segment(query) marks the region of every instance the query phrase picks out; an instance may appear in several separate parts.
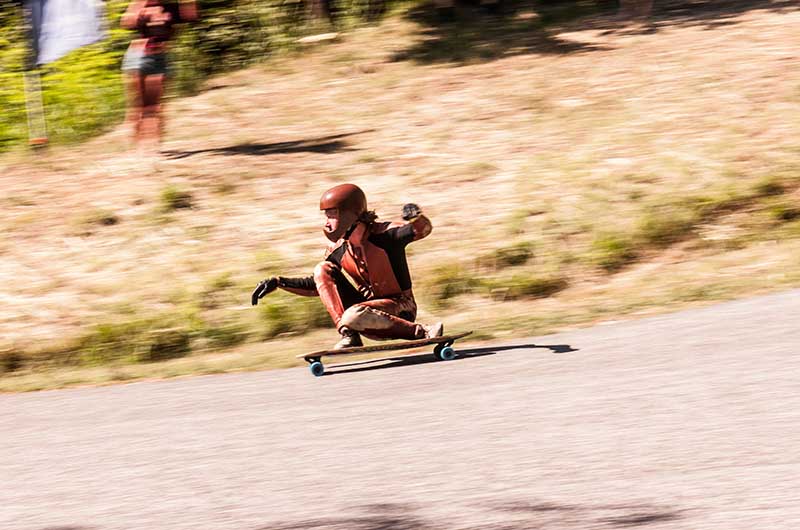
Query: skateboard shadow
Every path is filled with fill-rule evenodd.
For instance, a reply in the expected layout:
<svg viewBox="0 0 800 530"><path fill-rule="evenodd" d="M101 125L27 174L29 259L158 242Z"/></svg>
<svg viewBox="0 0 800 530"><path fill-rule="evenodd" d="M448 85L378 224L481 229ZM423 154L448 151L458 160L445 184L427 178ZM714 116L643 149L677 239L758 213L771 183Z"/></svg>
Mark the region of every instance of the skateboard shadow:
<svg viewBox="0 0 800 530"><path fill-rule="evenodd" d="M325 369L334 371L326 371L324 376L344 374L409 366L432 363L443 362L438 359L430 352L414 354L409 354L401 356L385 357L361 361L331 365ZM463 361L484 356L493 355L502 352L521 349L548 349L557 354L573 352L579 350L565 344L553 345L521 344L515 345L458 349L456 358L446 362Z"/></svg>

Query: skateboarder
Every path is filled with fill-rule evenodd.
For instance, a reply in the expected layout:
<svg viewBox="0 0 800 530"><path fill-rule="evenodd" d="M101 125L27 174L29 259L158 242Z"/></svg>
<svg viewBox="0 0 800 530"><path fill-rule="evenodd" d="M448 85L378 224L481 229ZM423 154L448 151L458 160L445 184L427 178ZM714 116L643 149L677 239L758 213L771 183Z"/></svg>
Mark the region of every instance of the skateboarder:
<svg viewBox="0 0 800 530"><path fill-rule="evenodd" d="M323 194L320 201L320 209L325 215L324 232L329 241L324 260L315 266L312 276L300 278L271 277L260 282L252 294L251 303L256 306L260 299L278 288L303 296L319 296L332 319L341 338L333 349L362 346L361 334L372 339L419 339L443 336L443 325L439 323L428 326L414 323L417 311L405 250L406 245L431 234L432 224L416 204L405 204L402 214L404 223L378 222L376 212L368 210L365 194L357 185L341 184L330 189Z"/></svg>

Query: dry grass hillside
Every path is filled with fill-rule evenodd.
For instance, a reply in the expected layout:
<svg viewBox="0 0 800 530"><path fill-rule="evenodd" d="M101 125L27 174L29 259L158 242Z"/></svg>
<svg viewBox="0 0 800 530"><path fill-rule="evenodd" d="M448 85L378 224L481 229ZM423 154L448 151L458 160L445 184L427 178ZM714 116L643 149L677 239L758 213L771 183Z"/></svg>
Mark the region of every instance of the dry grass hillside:
<svg viewBox="0 0 800 530"><path fill-rule="evenodd" d="M465 8L460 24L438 27L421 7L393 15L383 25L348 32L335 41L212 81L200 96L168 101L168 129L163 156L146 160L128 152L123 129L81 145L36 155L12 154L0 159L0 304L0 391L292 365L294 355L336 340L317 301L276 294L257 309L249 307L249 290L269 274L307 275L324 248L317 202L324 189L346 180L361 185L382 218L397 218L404 202L418 202L436 224L432 236L412 246L411 260L423 321L443 319L450 330L477 329L480 339L518 337L800 285L800 9L788 2L727 2L695 11L657 11L651 25L631 25L606 15L543 26L539 14L527 7L504 19L487 19Z"/></svg>

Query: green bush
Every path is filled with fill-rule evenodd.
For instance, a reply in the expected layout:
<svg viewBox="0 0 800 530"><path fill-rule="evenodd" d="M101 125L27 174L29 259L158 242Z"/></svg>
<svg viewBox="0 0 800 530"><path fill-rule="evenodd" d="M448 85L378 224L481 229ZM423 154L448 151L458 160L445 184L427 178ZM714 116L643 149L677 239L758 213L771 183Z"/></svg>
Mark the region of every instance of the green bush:
<svg viewBox="0 0 800 530"><path fill-rule="evenodd" d="M770 176L760 180L754 185L753 190L758 197L764 197L782 195L785 191L785 186L780 177Z"/></svg>
<svg viewBox="0 0 800 530"><path fill-rule="evenodd" d="M769 214L775 221L782 222L788 222L800 218L800 207L790 203L781 202L773 205L769 209Z"/></svg>
<svg viewBox="0 0 800 530"><path fill-rule="evenodd" d="M267 339L272 338L283 333L306 333L315 329L333 326L331 319L318 297L302 297L281 293L277 293L262 301L259 306L259 314L262 325L262 338Z"/></svg>
<svg viewBox="0 0 800 530"><path fill-rule="evenodd" d="M425 285L425 292L431 299L434 305L440 308L443 308L450 304L451 299L459 295L472 292L481 285L481 280L472 276L464 269L458 265L448 265L435 269L432 273L430 278Z"/></svg>
<svg viewBox="0 0 800 530"><path fill-rule="evenodd" d="M680 205L669 207L662 207L653 209L641 217L638 224L636 237L643 245L659 248L664 248L685 238L691 233L699 219L697 212Z"/></svg>
<svg viewBox="0 0 800 530"><path fill-rule="evenodd" d="M118 69L121 56L119 52L105 50L102 43L79 49L51 65L47 65L42 72L43 102L47 121L48 135L54 143L67 143L79 141L111 128L120 121L124 113L125 101L124 92Z"/></svg>
<svg viewBox="0 0 800 530"><path fill-rule="evenodd" d="M191 193L180 189L175 186L171 185L163 189L160 195L161 212L168 213L178 209L191 208L193 205L193 197Z"/></svg>
<svg viewBox="0 0 800 530"><path fill-rule="evenodd" d="M84 212L73 221L75 235L91 235L98 227L111 226L118 224L120 220L116 214L110 211L102 209L95 209Z"/></svg>
<svg viewBox="0 0 800 530"><path fill-rule="evenodd" d="M259 306L259 313L260 319L264 327L263 331L262 338L267 339L273 338L281 334L292 331L294 318L290 311L289 304L282 301L270 300L272 301L262 301Z"/></svg>
<svg viewBox="0 0 800 530"><path fill-rule="evenodd" d="M514 300L522 298L545 298L553 295L567 288L569 283L565 277L557 276L516 275L509 278L492 280L485 283L491 294L496 298L500 298L506 300Z"/></svg>
<svg viewBox="0 0 800 530"><path fill-rule="evenodd" d="M241 295L241 293L233 289L236 285L232 278L231 273L227 272L216 275L203 288L198 297L197 303L200 308L205 310L214 309L223 305L227 302L231 302L238 299Z"/></svg>
<svg viewBox="0 0 800 530"><path fill-rule="evenodd" d="M608 272L615 272L621 269L633 261L637 258L637 254L634 243L631 238L620 234L601 234L594 238L591 246L590 257L591 262L602 269Z"/></svg>
<svg viewBox="0 0 800 530"><path fill-rule="evenodd" d="M24 363L24 355L20 352L13 349L8 349L6 350L0 351L0 374L7 373L11 373L17 371L23 367Z"/></svg>
<svg viewBox="0 0 800 530"><path fill-rule="evenodd" d="M494 269L500 269L526 264L533 256L533 245L529 242L520 242L509 246L500 248L488 254L478 258L478 265L482 267L486 267Z"/></svg>
<svg viewBox="0 0 800 530"><path fill-rule="evenodd" d="M244 342L249 338L249 333L247 329L243 324L234 322L219 324L207 324L203 332L203 336L208 340L207 348L212 349L224 349L232 347Z"/></svg>
<svg viewBox="0 0 800 530"><path fill-rule="evenodd" d="M122 362L145 362L158 361L183 356L190 352L190 332L187 324L177 317L170 315L164 315L156 318L97 324L91 331L78 339L76 343L63 352L64 361L71 364L100 365Z"/></svg>
<svg viewBox="0 0 800 530"><path fill-rule="evenodd" d="M24 141L27 137L25 110L25 102L22 71L26 56L26 48L22 45L24 37L22 23L21 12L16 6L0 4L0 61L0 126L0 152Z"/></svg>
<svg viewBox="0 0 800 530"><path fill-rule="evenodd" d="M190 352L190 335L188 330L180 328L172 328L170 329L163 329L151 330L145 335L146 347L140 349L137 353L135 360L139 362L153 362L183 357Z"/></svg>

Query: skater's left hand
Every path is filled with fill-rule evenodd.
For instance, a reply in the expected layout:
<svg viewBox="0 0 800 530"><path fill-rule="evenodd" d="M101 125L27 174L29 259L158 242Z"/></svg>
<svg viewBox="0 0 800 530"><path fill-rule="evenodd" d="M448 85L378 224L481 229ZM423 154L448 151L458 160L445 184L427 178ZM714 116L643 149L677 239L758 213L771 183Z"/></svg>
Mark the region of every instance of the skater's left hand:
<svg viewBox="0 0 800 530"><path fill-rule="evenodd" d="M277 289L278 285L278 279L275 277L273 277L260 281L253 292L251 296L251 302L254 307L258 304L258 300L269 294Z"/></svg>
<svg viewBox="0 0 800 530"><path fill-rule="evenodd" d="M402 217L404 221L409 221L419 216L422 212L419 206L413 203L408 203L403 206L402 213Z"/></svg>

